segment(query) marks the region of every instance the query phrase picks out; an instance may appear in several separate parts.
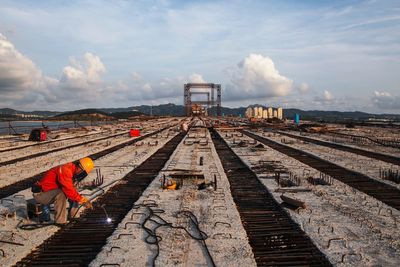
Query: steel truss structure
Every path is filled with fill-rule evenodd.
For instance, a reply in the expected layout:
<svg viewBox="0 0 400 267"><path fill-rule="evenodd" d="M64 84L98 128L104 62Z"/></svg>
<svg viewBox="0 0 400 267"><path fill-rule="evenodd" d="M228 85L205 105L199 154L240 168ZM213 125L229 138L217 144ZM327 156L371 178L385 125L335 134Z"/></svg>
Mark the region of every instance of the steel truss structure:
<svg viewBox="0 0 400 267"><path fill-rule="evenodd" d="M197 104L204 106L204 104L208 108L216 107L216 116L221 116L221 85L212 83L188 83L184 85L184 103L186 116L192 116L192 105ZM207 95L207 101L193 101L191 96L196 94L199 95ZM192 91L192 89L202 89L207 91ZM215 92L216 94L216 101L215 98Z"/></svg>

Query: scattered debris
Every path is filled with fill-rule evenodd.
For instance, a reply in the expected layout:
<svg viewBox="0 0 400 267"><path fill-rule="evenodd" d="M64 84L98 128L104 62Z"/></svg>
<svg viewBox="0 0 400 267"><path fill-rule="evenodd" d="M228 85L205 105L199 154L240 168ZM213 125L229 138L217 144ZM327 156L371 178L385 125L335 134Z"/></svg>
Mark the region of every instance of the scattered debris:
<svg viewBox="0 0 400 267"><path fill-rule="evenodd" d="M283 195L282 195L279 197L283 200L282 201L290 205L301 208L305 209L307 207L305 203L306 202L301 201L297 199L293 198Z"/></svg>

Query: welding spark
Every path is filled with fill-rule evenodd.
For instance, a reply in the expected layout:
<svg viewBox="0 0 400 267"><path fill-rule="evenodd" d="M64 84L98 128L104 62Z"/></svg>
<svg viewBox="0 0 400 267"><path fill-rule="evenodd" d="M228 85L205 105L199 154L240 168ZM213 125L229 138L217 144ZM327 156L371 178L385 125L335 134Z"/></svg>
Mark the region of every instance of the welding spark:
<svg viewBox="0 0 400 267"><path fill-rule="evenodd" d="M112 221L112 219L108 217L106 220L107 223L111 223Z"/></svg>

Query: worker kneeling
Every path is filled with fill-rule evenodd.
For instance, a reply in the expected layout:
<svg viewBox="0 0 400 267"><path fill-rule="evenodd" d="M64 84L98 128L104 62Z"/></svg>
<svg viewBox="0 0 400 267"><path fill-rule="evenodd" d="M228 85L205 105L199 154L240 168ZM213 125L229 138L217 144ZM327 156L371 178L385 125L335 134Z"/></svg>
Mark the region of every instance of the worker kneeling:
<svg viewBox="0 0 400 267"><path fill-rule="evenodd" d="M65 224L67 220L67 214L66 207L68 199L72 205L70 209L70 216L74 217L77 211L76 203L83 205L87 208L92 208L91 202L86 198L80 195L75 187L75 183L79 182L87 176L91 172L94 167L94 163L88 156L77 161L58 166L53 168L46 172L41 180L35 183L35 184L32 188L34 199L39 203L45 206L44 211L50 204L54 203L55 213L54 219L56 224Z"/></svg>

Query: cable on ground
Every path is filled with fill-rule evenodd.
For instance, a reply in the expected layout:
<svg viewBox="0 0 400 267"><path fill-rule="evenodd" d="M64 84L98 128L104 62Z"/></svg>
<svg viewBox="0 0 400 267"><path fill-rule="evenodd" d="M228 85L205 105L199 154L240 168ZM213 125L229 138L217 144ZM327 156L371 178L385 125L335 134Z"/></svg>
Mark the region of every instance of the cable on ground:
<svg viewBox="0 0 400 267"><path fill-rule="evenodd" d="M216 266L214 261L207 246L205 241L208 237L208 235L200 229L198 220L196 216L190 211L185 210L179 211L176 215L177 217L184 216L188 218L196 233L191 233L188 229L182 226L175 226L168 222L160 216L158 214L166 212L162 209L151 209L158 206L154 203L150 203L148 204L142 204L136 205L132 208L137 209L142 207L146 209L146 213L142 213L147 216L144 219L141 223L134 223L139 225L147 234L144 240L147 244L154 245L156 246L156 252L151 262L151 266L155 267L155 262L159 256L160 250L159 242L162 241L162 237L157 234L157 230L162 227L184 230L191 238L200 242L204 247L211 264L211 266L215 267ZM155 227L150 228L145 225L149 222L155 224Z"/></svg>

